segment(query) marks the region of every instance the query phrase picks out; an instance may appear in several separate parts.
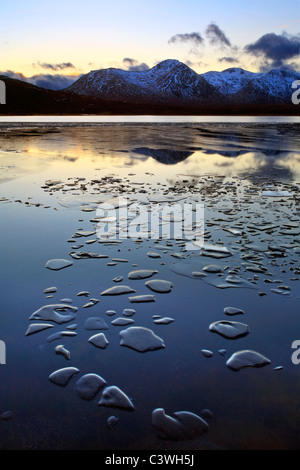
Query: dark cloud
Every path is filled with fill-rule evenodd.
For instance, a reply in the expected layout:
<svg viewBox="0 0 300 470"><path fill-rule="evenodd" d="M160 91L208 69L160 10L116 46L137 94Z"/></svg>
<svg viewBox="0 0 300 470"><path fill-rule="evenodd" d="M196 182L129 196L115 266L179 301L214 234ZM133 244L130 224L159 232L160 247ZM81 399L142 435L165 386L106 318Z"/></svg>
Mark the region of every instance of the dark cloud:
<svg viewBox="0 0 300 470"><path fill-rule="evenodd" d="M202 45L204 40L200 34L201 33L194 32L193 33L179 34L177 34L171 37L168 42L170 44L178 42L182 42L186 43L187 42L192 42L194 45L199 46L197 45Z"/></svg>
<svg viewBox="0 0 300 470"><path fill-rule="evenodd" d="M186 60L185 63L187 66L191 68L196 67L205 67L209 64L200 61L196 62L194 62L190 60Z"/></svg>
<svg viewBox="0 0 300 470"><path fill-rule="evenodd" d="M125 66L128 71L144 71L149 70L149 66L145 63L140 63L136 60L132 58L124 58L123 61L124 66Z"/></svg>
<svg viewBox="0 0 300 470"><path fill-rule="evenodd" d="M218 61L220 62L233 63L237 63L239 62L238 59L237 59L233 57L221 57L223 58L219 58Z"/></svg>
<svg viewBox="0 0 300 470"><path fill-rule="evenodd" d="M10 78L21 80L32 84L40 87L54 90L58 90L66 88L76 81L80 76L78 75L46 74L38 74L31 77L27 77L20 73L9 70L5 71L0 71L0 75L4 75Z"/></svg>
<svg viewBox="0 0 300 470"><path fill-rule="evenodd" d="M245 46L245 51L257 57L262 57L265 61L263 67L267 66L276 67L282 67L286 65L286 61L298 57L300 53L300 35L292 36L285 33L278 35L274 33L267 33L259 38L256 42Z"/></svg>
<svg viewBox="0 0 300 470"><path fill-rule="evenodd" d="M29 82L37 86L54 90L60 90L68 87L78 79L82 75L72 75L52 74L54 75L48 74L38 74L28 78Z"/></svg>
<svg viewBox="0 0 300 470"><path fill-rule="evenodd" d="M231 43L224 33L219 27L219 26L214 23L210 23L207 27L205 31L206 36L208 37L210 44L215 45L219 45L231 47Z"/></svg>
<svg viewBox="0 0 300 470"><path fill-rule="evenodd" d="M75 66L70 62L61 63L57 64L46 63L42 62L38 62L38 65L43 68L55 71L62 70L70 68L75 68Z"/></svg>

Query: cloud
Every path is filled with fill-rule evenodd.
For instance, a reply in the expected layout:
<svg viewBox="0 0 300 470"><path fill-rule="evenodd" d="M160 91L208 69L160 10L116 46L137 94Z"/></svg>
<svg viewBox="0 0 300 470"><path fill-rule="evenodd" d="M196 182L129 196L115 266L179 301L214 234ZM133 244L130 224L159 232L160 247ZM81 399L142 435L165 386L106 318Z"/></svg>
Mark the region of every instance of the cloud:
<svg viewBox="0 0 300 470"><path fill-rule="evenodd" d="M218 45L231 47L231 43L229 39L227 38L225 34L219 27L219 26L214 23L210 23L207 27L205 31L205 33L209 40L210 44L214 45Z"/></svg>
<svg viewBox="0 0 300 470"><path fill-rule="evenodd" d="M191 68L198 67L207 67L208 65L207 63L199 61L195 62L194 62L190 60L188 58L185 62L186 65Z"/></svg>
<svg viewBox="0 0 300 470"><path fill-rule="evenodd" d="M292 36L285 33L278 35L274 33L267 33L259 38L256 42L245 46L245 51L250 54L254 55L256 57L261 57L265 60L265 64L271 61L269 65L273 67L283 67L289 59L299 57L300 49L300 35Z"/></svg>
<svg viewBox="0 0 300 470"><path fill-rule="evenodd" d="M0 71L0 75L4 75L10 78L15 79L21 80L28 83L44 88L55 90L60 90L66 88L76 81L82 75L77 75L47 74L38 74L31 77L27 77L20 73L9 70L5 71Z"/></svg>
<svg viewBox="0 0 300 470"><path fill-rule="evenodd" d="M38 62L38 65L42 68L51 70L55 71L62 70L69 68L75 68L75 67L71 62L67 62L56 64L46 63L42 62Z"/></svg>
<svg viewBox="0 0 300 470"><path fill-rule="evenodd" d="M218 61L221 62L233 63L237 63L239 62L238 59L237 59L233 57L221 57L223 58L219 58Z"/></svg>
<svg viewBox="0 0 300 470"><path fill-rule="evenodd" d="M123 64L129 72L130 71L144 71L149 70L149 66L145 63L140 63L136 60L132 58L124 58L123 60Z"/></svg>
<svg viewBox="0 0 300 470"><path fill-rule="evenodd" d="M38 74L28 78L29 83L31 83L37 86L54 90L60 90L68 87L78 79L82 75L72 75L52 74L54 75L48 74Z"/></svg>
<svg viewBox="0 0 300 470"><path fill-rule="evenodd" d="M197 45L202 45L204 40L200 34L201 33L193 32L191 33L181 34L177 34L173 36L169 39L168 43L171 44L178 42L185 42L183 43L192 42L194 45L199 46Z"/></svg>

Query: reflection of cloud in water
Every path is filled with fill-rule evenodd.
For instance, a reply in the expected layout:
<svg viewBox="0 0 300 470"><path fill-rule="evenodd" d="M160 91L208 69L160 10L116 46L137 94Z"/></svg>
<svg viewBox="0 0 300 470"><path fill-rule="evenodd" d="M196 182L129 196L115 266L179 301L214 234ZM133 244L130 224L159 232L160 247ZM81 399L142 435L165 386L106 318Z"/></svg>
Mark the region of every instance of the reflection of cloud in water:
<svg viewBox="0 0 300 470"><path fill-rule="evenodd" d="M161 125L136 125L65 128L61 126L58 137L56 129L52 137L50 129L46 133L30 132L16 130L0 133L0 146L9 152L9 159L21 169L24 162L24 170L34 172L46 165L53 165L66 173L71 170L68 164L72 165L72 171L88 173L91 169L107 169L116 168L118 173L126 175L126 168L133 167L143 175L145 170L156 172L159 177L171 177L181 173L200 175L211 173L229 176L249 173L264 176L276 173L285 179L290 179L292 175L299 175L300 170L299 153L299 139L298 126L271 125L267 126L261 125L227 124L223 123L218 125ZM15 160L10 157L18 152L28 157L27 163L21 159Z"/></svg>

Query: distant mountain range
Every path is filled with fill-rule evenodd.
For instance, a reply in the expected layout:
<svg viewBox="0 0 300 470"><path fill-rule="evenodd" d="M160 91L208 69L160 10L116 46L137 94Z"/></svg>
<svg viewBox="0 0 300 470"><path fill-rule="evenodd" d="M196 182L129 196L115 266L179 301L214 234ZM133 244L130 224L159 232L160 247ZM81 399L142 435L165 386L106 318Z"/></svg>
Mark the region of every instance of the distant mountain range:
<svg viewBox="0 0 300 470"><path fill-rule="evenodd" d="M68 88L58 91L48 90L0 75L1 80L5 81L7 89L6 105L0 105L0 114L239 114L299 114L299 108L290 101L293 92L292 83L296 80L300 80L300 73L276 69L266 73L254 73L238 68L230 68L221 72L209 72L198 74L186 65L176 60L166 60L146 71L128 71L112 68L94 71L82 76Z"/></svg>

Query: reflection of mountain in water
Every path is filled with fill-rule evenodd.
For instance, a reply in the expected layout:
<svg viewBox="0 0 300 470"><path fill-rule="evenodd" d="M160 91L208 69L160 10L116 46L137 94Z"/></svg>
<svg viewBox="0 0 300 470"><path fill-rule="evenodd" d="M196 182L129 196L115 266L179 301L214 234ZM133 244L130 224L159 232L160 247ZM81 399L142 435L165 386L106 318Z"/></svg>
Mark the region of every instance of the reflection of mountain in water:
<svg viewBox="0 0 300 470"><path fill-rule="evenodd" d="M195 152L186 151L182 151L166 149L153 149L145 147L141 147L143 148L138 148L131 150L135 153L142 155L149 156L153 158L161 163L169 165L170 164L175 164L180 162L186 159L191 156Z"/></svg>
<svg viewBox="0 0 300 470"><path fill-rule="evenodd" d="M0 126L0 147L9 152L24 154L27 149L34 148L46 156L44 160L62 159L72 162L76 159L92 158L99 162L103 159L111 159L112 165L115 155L117 164L131 166L152 158L163 165L173 166L185 162L192 167L195 173L206 172L206 163L210 170L226 167L232 167L232 172L243 171L244 166L253 174L265 176L276 173L287 179L291 176L289 172L300 174L300 142L299 123L274 123L264 124L257 122L250 123L234 122L228 123L224 122L216 123L207 123L176 124L164 123L109 124L84 127L81 122L77 125L63 125L59 126L40 124L9 125L9 129ZM2 156L1 165L6 165ZM6 164L11 166L11 160Z"/></svg>

